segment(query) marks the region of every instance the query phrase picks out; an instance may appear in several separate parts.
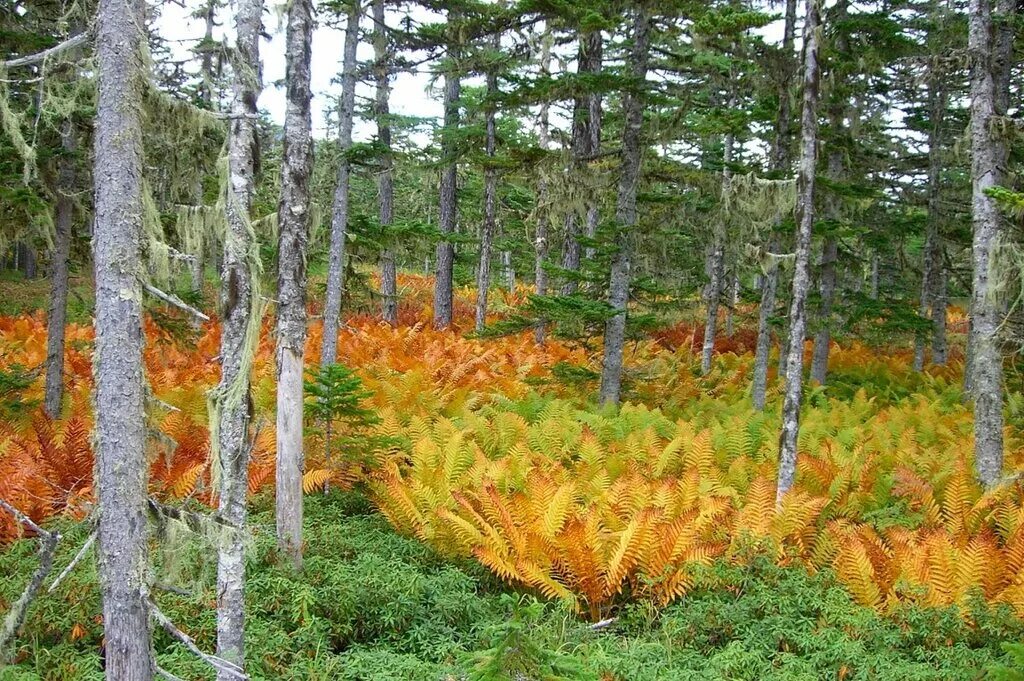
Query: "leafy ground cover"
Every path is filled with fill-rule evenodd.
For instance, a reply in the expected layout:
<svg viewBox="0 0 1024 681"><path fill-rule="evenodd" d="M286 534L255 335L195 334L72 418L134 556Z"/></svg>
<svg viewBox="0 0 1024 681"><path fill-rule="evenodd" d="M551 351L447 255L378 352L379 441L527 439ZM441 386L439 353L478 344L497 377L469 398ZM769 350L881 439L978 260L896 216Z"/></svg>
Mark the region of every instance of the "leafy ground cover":
<svg viewBox="0 0 1024 681"><path fill-rule="evenodd" d="M1003 657L1002 643L1020 640L1024 597L1024 440L1018 427L1024 404L1018 391L1009 394L1006 483L985 494L971 478L971 414L960 398L960 360L916 374L907 349L881 351L852 341L833 348L828 387L810 387L801 434L797 485L780 511L774 505L777 399L757 413L747 397L752 358L743 326L721 344L711 374L700 377L695 331L686 320L628 346L626 404L619 410L598 409L591 398L600 348L553 339L537 347L530 332L488 339L429 329L429 281L406 275L398 328L355 313L340 334L339 361L353 370L319 375L319 397L346 385L339 403L357 417L328 429L311 419L307 440L307 560L301 576L274 562L269 495L273 479L273 344L266 324L253 371L257 440L249 479L255 513L249 560L249 642L256 678L447 679L814 679L972 679ZM92 511L91 327L73 324L68 329L65 414L55 422L40 414L46 327L41 314L0 317L0 497L66 532L57 565L64 565L89 533L81 521ZM200 508L212 500L205 392L217 382L217 322L196 329L157 308L147 320L146 376L152 388L151 489L158 499ZM100 678L101 623L95 572L87 560L57 590L37 601L4 679ZM159 604L208 650L215 638L210 541L170 522L154 537ZM0 517L0 542L13 542L0 559L0 607L8 606L33 568L35 547L9 518ZM160 665L184 678L206 678L198 662L159 634ZM316 365L321 327L311 327L308 361ZM524 302L519 294L506 294L499 307L510 310ZM456 306L470 318L466 293Z"/></svg>

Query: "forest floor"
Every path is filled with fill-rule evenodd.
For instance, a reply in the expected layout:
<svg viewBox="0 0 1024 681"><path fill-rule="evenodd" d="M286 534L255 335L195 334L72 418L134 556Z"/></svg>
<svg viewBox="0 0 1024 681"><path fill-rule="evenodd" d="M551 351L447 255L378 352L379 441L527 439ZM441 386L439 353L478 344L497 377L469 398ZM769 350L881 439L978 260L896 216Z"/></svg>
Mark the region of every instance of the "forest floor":
<svg viewBox="0 0 1024 681"><path fill-rule="evenodd" d="M505 338L468 339L463 328L442 332L429 329L429 280L405 275L399 328L392 329L361 313L349 317L339 344L339 361L355 370L359 411L340 418L328 457L320 424L310 424L307 442L305 568L300 574L276 560L273 533L273 344L268 323L256 356L253 385L258 431L250 478L252 538L248 554L246 652L253 679L602 679L900 679L982 679L1024 635L1024 494L1018 475L990 494L976 488L970 472L971 416L960 395L961 360L917 374L910 369L911 350L893 342L884 350L844 339L832 349L829 385L808 388L797 485L783 509L773 507L778 389L763 414L750 407L751 315L739 318L735 335L721 338L712 374L699 377L699 329L684 321L631 344L627 357L627 404L621 410L599 409L592 400L599 349L555 340L537 348L529 332ZM55 570L67 565L86 539L92 503L91 331L84 290L82 315L68 328L66 413L53 423L38 413L45 352L44 287L2 281L7 316L0 316L0 496L63 532ZM211 501L205 392L217 381L217 323L196 329L165 308L153 307L147 321L146 377L165 408L154 409L151 478L154 497L201 512ZM102 679L102 622L95 566L90 558L35 602L0 680ZM171 522L159 527L153 538L155 600L206 651L215 648L214 540ZM0 612L8 608L36 566L37 544L5 517L0 532ZM158 631L156 645L160 666L183 679L213 678L202 662ZM1023 402L1018 386L1009 392L1006 469L1024 471ZM312 324L307 361L315 367L320 341L319 322ZM458 319L472 319L470 292L462 291L455 306ZM526 292L496 295L498 311L518 306ZM952 318L954 340L963 319Z"/></svg>

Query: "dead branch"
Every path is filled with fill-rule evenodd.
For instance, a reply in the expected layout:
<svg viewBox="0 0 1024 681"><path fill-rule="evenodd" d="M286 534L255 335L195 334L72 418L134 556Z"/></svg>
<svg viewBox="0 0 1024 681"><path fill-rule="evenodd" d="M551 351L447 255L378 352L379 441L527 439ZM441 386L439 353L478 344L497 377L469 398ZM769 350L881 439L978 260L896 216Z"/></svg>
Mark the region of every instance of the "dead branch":
<svg viewBox="0 0 1024 681"><path fill-rule="evenodd" d="M241 681L248 681L248 677L238 665L213 655L205 653L197 646L193 639L176 627L172 621L161 611L152 600L147 600L152 616L156 621L171 637L184 645L191 652L217 671L231 676Z"/></svg>
<svg viewBox="0 0 1024 681"><path fill-rule="evenodd" d="M72 37L62 42L55 46L34 54L2 62L0 62L0 67L8 69L32 65L42 62L58 53L66 51L84 43L88 40L89 36L87 32L83 32Z"/></svg>
<svg viewBox="0 0 1024 681"><path fill-rule="evenodd" d="M64 579L76 566L80 562L97 538L97 532L93 531L89 536L72 560L57 577L48 588L47 593L52 593Z"/></svg>
<svg viewBox="0 0 1024 681"><path fill-rule="evenodd" d="M210 318L204 313L182 301L178 296L164 292L145 282L144 287L146 291L155 297L184 311L202 321L210 321Z"/></svg>
<svg viewBox="0 0 1024 681"><path fill-rule="evenodd" d="M56 550L61 537L59 533L46 531L33 521L28 516L12 506L4 500L0 498L0 506L13 516L21 523L36 533L40 542L39 553L40 563L25 589L13 604L0 629L0 651L5 650L24 623L29 605L39 592L46 578L52 569Z"/></svg>

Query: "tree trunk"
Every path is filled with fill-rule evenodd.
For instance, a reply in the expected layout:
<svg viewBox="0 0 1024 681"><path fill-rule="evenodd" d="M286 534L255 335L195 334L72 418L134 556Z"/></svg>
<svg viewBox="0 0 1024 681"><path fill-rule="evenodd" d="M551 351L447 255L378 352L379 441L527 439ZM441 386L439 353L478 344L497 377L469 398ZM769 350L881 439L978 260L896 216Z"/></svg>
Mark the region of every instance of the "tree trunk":
<svg viewBox="0 0 1024 681"><path fill-rule="evenodd" d="M826 383L831 340L830 326L837 276L836 267L838 252L838 241L830 235L823 244L819 275L820 306L818 312L818 319L819 327L815 335L811 369L811 379L822 385Z"/></svg>
<svg viewBox="0 0 1024 681"><path fill-rule="evenodd" d="M933 330L932 353L932 363L939 366L944 366L948 360L948 349L946 336L947 306L947 274L945 264L945 250L940 242L936 247L937 266L936 265L931 315Z"/></svg>
<svg viewBox="0 0 1024 681"><path fill-rule="evenodd" d="M310 179L313 163L310 102L312 97L310 69L313 16L313 0L292 0L288 6L286 45L286 114L284 126L280 200L278 209L279 223L277 336L278 364L277 405L276 517L278 550L299 570L302 565L302 498L304 401L303 396L304 349L307 331L306 308L307 271L306 264L310 224Z"/></svg>
<svg viewBox="0 0 1024 681"><path fill-rule="evenodd" d="M352 145L352 133L355 103L356 77L356 56L359 38L360 2L352 2L348 17L343 52L342 91L339 115L339 144L340 158L337 181L333 199L331 234L325 304L323 315L323 327L321 357L321 365L326 366L335 363L337 358L337 340L344 283L347 226L349 203L350 165L348 153Z"/></svg>
<svg viewBox="0 0 1024 681"><path fill-rule="evenodd" d="M934 311L940 299L945 300L944 291L940 293L940 286L944 288L945 280L942 270L944 263L940 226L941 218L940 187L942 158L941 151L941 130L946 104L946 94L940 83L941 76L933 75L930 89L931 109L928 141L929 151L926 240L924 246L919 313L923 320L929 318L929 307ZM943 302L941 330L933 324L933 363L940 356L945 364L945 351L938 352L937 347L945 343L945 311ZM922 371L925 361L926 334L918 334L915 344L914 370Z"/></svg>
<svg viewBox="0 0 1024 681"><path fill-rule="evenodd" d="M600 141L600 95L592 94L578 96L574 99L570 165L576 179L582 178L588 159L597 149L594 140ZM581 254L579 215L572 209L565 218L565 240L563 245L562 268L569 274L562 287L562 295L572 295L579 289L576 274L580 270ZM577 59L577 75L596 75L601 71L603 55L603 41L601 32L597 30L580 35ZM585 232L589 235L595 231L598 219L597 207L590 196L583 196L583 200L587 207Z"/></svg>
<svg viewBox="0 0 1024 681"><path fill-rule="evenodd" d="M461 82L458 74L451 70L444 74L444 127L441 133L441 154L445 162L440 181L440 196L439 227L442 235L436 250L437 270L434 295L434 326L438 329L448 328L452 324L454 248L451 241L447 240L448 236L454 233L457 221L457 181L456 134L459 123L459 105ZM458 16L454 10L449 10L449 23ZM452 58L457 59L458 49L452 48Z"/></svg>
<svg viewBox="0 0 1024 681"><path fill-rule="evenodd" d="M44 409L50 418L57 419L61 411L64 383L64 362L65 334L69 280L70 250L73 231L73 202L71 197L74 191L76 176L74 155L77 147L75 125L68 119L61 124L61 156L58 163L57 194L54 250L52 255L50 304L47 319L47 356Z"/></svg>
<svg viewBox="0 0 1024 681"><path fill-rule="evenodd" d="M1000 478L1003 461L1003 413L1002 357L998 337L1002 307L989 283L991 254L999 235L1001 219L996 201L985 192L1000 184L1006 156L1006 146L994 124L999 114L997 100L1006 100L1001 90L1008 82L1003 78L1002 62L1010 57L1002 54L1002 30L993 37L993 28L991 0L970 0L968 50L971 62L971 118L973 261L970 346L973 351L972 382L974 404L975 464L979 478L986 488L996 484Z"/></svg>
<svg viewBox="0 0 1024 681"><path fill-rule="evenodd" d="M643 118L644 94L639 85L646 81L648 62L648 44L651 25L650 9L645 5L641 5L634 10L632 44L627 63L628 70L638 89L627 91L624 95L623 109L624 121L616 217L617 226L616 249L612 259L608 297L608 302L616 313L606 321L600 395L601 404L618 404L620 400L625 332L631 270L630 232L637 220L636 206L643 148L641 140Z"/></svg>
<svg viewBox="0 0 1024 681"><path fill-rule="evenodd" d="M549 249L549 234L550 218L548 181L542 177L538 186L538 219L535 240L535 295L540 296L547 295L547 272L545 268ZM546 151L550 144L549 115L549 103L544 100L539 109L538 137L540 148ZM550 76L551 48L553 38L550 30L546 28L541 43L540 68L543 76ZM545 344L546 322L541 318L535 328L535 342L540 345Z"/></svg>
<svg viewBox="0 0 1024 681"><path fill-rule="evenodd" d="M779 267L777 259L773 257L781 245L776 233L769 240L769 255L761 289L761 297L752 384L752 401L756 409L763 410L766 402L768 364L771 347L771 319L775 309L779 278ZM779 173L788 172L790 165L791 85L795 75L794 45L796 20L796 0L786 0L783 40L784 70L779 87L779 103L776 120L771 169ZM777 232L781 219L781 215L776 218L773 232ZM780 358L785 356L784 345L780 342Z"/></svg>
<svg viewBox="0 0 1024 681"><path fill-rule="evenodd" d="M485 328L488 303L488 292L490 281L490 265L492 244L496 227L497 193L497 169L494 164L496 149L496 124L494 99L497 95L497 72L492 69L486 75L486 128L484 180L484 211L477 275L477 295L475 317L476 330L481 331ZM500 35L495 33L491 47L496 52L500 47ZM506 263L506 273L510 268Z"/></svg>
<svg viewBox="0 0 1024 681"><path fill-rule="evenodd" d="M818 142L817 108L820 78L819 59L819 42L820 12L818 0L806 0L806 17L804 33L803 106L801 122L801 144L798 168L797 233L790 313L790 326L785 377L785 387L779 448L779 476L777 490L777 505L792 486L795 478L800 409L802 398L804 340L806 331L806 301L810 285L810 257L812 230L814 220L815 164Z"/></svg>
<svg viewBox="0 0 1024 681"><path fill-rule="evenodd" d="M755 354L754 372L752 386L752 400L754 407L758 410L764 410L766 400L768 363L771 346L771 333L770 320L774 310L779 277L779 268L776 260L770 256L768 269L762 280L761 299L758 322L758 331ZM771 254L777 250L777 242L773 240L768 247Z"/></svg>
<svg viewBox="0 0 1024 681"><path fill-rule="evenodd" d="M148 681L155 673L145 582L149 569L148 559L146 425L144 408L141 262L142 248L142 124L140 107L147 76L145 22L145 8L141 0L100 0L96 33L96 50L99 81L95 125L95 231L93 244L96 293L95 339L97 464L96 477L99 503L98 562L103 604L106 679L113 681Z"/></svg>
<svg viewBox="0 0 1024 681"><path fill-rule="evenodd" d="M260 303L257 291L259 260L249 213L254 190L257 102L262 87L259 42L262 29L262 0L237 0L235 6L236 47L233 51L233 96L229 135L228 164L229 178L226 201L227 228L222 269L222 294L221 381L216 390L214 408L211 412L211 438L218 450L220 471L219 510L222 520L232 529L221 532L218 553L217 603L217 655L244 667L244 534L246 522L246 500L251 443L250 424L251 413L250 376L259 330ZM218 681L231 681L230 674L218 672Z"/></svg>
<svg viewBox="0 0 1024 681"><path fill-rule="evenodd" d="M382 149L381 169L377 176L379 209L379 220L386 244L381 254L381 274L382 318L391 325L397 325L397 274L394 248L388 232L393 221L393 197L394 193L393 164L389 102L390 91L389 76L390 62L384 4L383 0L373 0L374 29L373 42L375 57L374 69L376 90L375 111L378 141Z"/></svg>
<svg viewBox="0 0 1024 681"><path fill-rule="evenodd" d="M717 329L718 313L722 295L725 275L724 268L724 253L727 234L727 225L723 214L716 220L708 265L709 281L706 290L706 319L702 351L701 374L706 376L711 369ZM731 167L734 138L732 134L727 134L724 140L722 181L722 202L726 202L731 182Z"/></svg>

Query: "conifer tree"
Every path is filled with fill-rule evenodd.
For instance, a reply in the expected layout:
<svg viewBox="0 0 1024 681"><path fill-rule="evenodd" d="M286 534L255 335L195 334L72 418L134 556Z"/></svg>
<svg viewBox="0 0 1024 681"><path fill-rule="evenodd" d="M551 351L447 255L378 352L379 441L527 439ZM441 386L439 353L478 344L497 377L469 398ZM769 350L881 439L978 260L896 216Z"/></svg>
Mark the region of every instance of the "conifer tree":
<svg viewBox="0 0 1024 681"><path fill-rule="evenodd" d="M323 318L324 327L322 336L321 365L326 366L335 363L337 352L337 338L340 318L346 262L346 245L350 203L350 185L351 163L348 155L352 145L352 134L355 105L357 57L361 11L361 0L351 0L348 10L343 51L342 92L339 110L339 149L340 155L333 201L327 282Z"/></svg>
<svg viewBox="0 0 1024 681"><path fill-rule="evenodd" d="M630 50L626 65L629 78L628 88L623 95L623 126L616 215L616 233L607 300L613 312L605 324L604 351L599 399L602 404L618 404L620 397L627 308L629 300L631 268L631 232L637 221L637 198L643 150L642 133L649 44L652 20L651 12L646 3L641 3L631 11L633 15Z"/></svg>
<svg viewBox="0 0 1024 681"><path fill-rule="evenodd" d="M376 87L375 114L377 129L377 143L380 148L380 168L377 175L378 191L379 221L382 232L387 232L392 225L394 209L394 166L389 103L390 89L390 50L385 21L385 9L383 0L373 0L374 29L373 40L375 58L374 69ZM381 253L381 282L382 316L385 321L393 325L397 324L397 275L394 244L385 234L385 244Z"/></svg>
<svg viewBox="0 0 1024 681"><path fill-rule="evenodd" d="M95 328L97 469L96 474L100 511L98 533L98 563L103 599L106 678L112 681L147 681L153 677L154 665L147 600L148 536L146 507L148 478L143 372L142 283L139 277L142 256L143 164L141 102L146 83L145 14L142 0L101 0L97 19L96 52L99 77L95 126L95 216L94 255L96 290Z"/></svg>
<svg viewBox="0 0 1024 681"><path fill-rule="evenodd" d="M989 488L1000 480L1003 460L1003 372L999 333L1002 316L1002 307L990 279L992 254L1001 229L1001 215L990 190L1000 185L1007 156L1006 145L1000 134L997 118L1006 114L1013 41L994 20L991 0L971 0L969 12L968 52L971 66L971 155L973 240L972 245L972 287L969 344L973 352L971 370L971 396L974 402L975 465L979 479ZM1014 15L1015 5L1003 0L997 6L1000 22L1007 22Z"/></svg>
<svg viewBox="0 0 1024 681"><path fill-rule="evenodd" d="M232 55L233 88L228 147L228 177L225 201L227 226L224 243L221 290L222 325L221 344L221 381L212 395L211 436L219 461L220 482L218 509L226 528L220 532L217 586L217 656L240 667L244 665L244 606L246 501L251 443L250 421L253 407L250 392L251 369L259 331L262 308L258 287L260 266L250 212L255 192L255 171L257 160L257 102L262 86L259 40L263 30L261 0L238 0L235 4L235 45ZM229 681L234 678L230 673L218 671L218 681Z"/></svg>
<svg viewBox="0 0 1024 681"><path fill-rule="evenodd" d="M278 548L298 570L302 564L302 497L304 405L303 392L304 356L306 334L306 266L311 210L309 187L313 161L310 102L312 98L310 68L313 21L313 0L292 0L288 7L286 50L287 109L284 127L280 201L278 211L279 235L278 266L277 349L277 418L276 515Z"/></svg>
<svg viewBox="0 0 1024 681"><path fill-rule="evenodd" d="M815 214L815 169L818 141L817 109L820 83L819 44L820 11L818 0L806 0L805 7L803 76L803 91L800 150L798 163L797 226L795 258L789 321L790 326L785 377L785 387L779 447L779 468L777 488L777 503L781 504L782 499L792 486L795 478L800 409L802 400L804 339L806 327L806 305L810 282L810 258L811 240Z"/></svg>
<svg viewBox="0 0 1024 681"><path fill-rule="evenodd" d="M448 24L446 28L449 51L443 71L444 89L444 119L441 134L441 169L439 211L439 226L441 235L436 252L436 274L434 294L434 327L440 329L448 328L452 322L454 259L454 250L451 238L456 230L458 215L458 180L457 135L460 119L461 76L458 69L461 55L461 21L459 8L452 6L448 11Z"/></svg>

